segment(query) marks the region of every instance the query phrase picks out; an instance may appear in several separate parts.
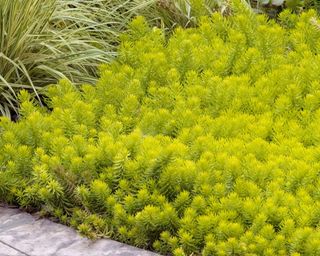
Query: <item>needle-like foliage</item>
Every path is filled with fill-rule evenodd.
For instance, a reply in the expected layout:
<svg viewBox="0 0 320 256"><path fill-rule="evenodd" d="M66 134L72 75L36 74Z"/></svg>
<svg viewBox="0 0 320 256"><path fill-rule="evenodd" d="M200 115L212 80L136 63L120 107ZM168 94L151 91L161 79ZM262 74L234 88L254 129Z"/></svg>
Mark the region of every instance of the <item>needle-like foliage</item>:
<svg viewBox="0 0 320 256"><path fill-rule="evenodd" d="M53 111L47 111L39 106L25 90L19 94L21 119L14 123L3 116L0 121L0 200L55 216L89 237L110 237L134 245L155 250L166 255L319 255L320 249L320 162L320 47L319 18L314 10L298 15L286 11L281 14L277 23L253 12L238 1L234 7L234 14L227 17L217 14L202 19L197 28L176 29L170 39L166 38L162 30L150 27L141 16L129 25L129 33L123 36L117 59L111 63L102 65L96 86L84 85L78 90L70 81L64 80L47 90L47 104Z"/></svg>

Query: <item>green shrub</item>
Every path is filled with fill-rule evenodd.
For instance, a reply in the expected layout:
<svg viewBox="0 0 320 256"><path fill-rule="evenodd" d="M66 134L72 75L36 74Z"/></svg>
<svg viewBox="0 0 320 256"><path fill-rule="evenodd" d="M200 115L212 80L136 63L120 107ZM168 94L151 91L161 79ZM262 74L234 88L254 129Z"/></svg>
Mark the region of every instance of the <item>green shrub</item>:
<svg viewBox="0 0 320 256"><path fill-rule="evenodd" d="M285 12L280 15L280 25L262 16L253 15L248 9L240 10L228 19L218 14L202 20L198 28L176 30L170 40L166 41L162 32L148 27L142 18L135 19L130 26L130 33L124 36L117 61L101 66L101 77L95 87L84 85L79 92L70 82L64 81L48 90L48 104L52 109L51 113L37 106L28 93L20 92L21 120L14 124L6 118L1 118L0 161L0 199L29 209L46 211L90 237L110 236L120 241L146 248L151 248L163 254L190 255L319 255L320 245L319 223L320 219L319 160L320 126L320 70L318 17L311 11L298 16Z"/></svg>

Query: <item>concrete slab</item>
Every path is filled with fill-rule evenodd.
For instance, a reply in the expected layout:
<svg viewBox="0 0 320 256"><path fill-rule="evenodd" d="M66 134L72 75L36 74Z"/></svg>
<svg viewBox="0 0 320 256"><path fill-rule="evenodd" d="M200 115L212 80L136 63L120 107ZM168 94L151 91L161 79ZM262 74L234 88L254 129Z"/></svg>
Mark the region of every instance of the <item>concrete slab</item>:
<svg viewBox="0 0 320 256"><path fill-rule="evenodd" d="M9 256L13 255L44 256L88 256L86 255L95 256L156 256L157 254L130 246L108 239L102 239L95 242L82 237L69 227L43 219L36 220L34 216L20 211L17 209L12 209L0 207L0 245L4 246L0 249L0 256L4 255Z"/></svg>
<svg viewBox="0 0 320 256"><path fill-rule="evenodd" d="M8 246L3 244L0 241L0 256L26 256L26 254L23 254L14 249L12 249L12 248Z"/></svg>

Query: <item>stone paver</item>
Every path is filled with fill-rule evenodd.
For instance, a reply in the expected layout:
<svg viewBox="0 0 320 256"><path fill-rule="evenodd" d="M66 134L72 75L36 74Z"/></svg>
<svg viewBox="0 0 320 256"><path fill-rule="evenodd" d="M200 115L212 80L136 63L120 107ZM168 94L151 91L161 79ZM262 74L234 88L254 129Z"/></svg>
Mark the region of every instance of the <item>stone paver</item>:
<svg viewBox="0 0 320 256"><path fill-rule="evenodd" d="M44 219L37 220L32 215L22 212L17 209L12 209L0 207L0 256L50 256L124 256L157 256L157 254L130 246L108 239L102 239L94 242L80 236L72 229L63 225Z"/></svg>
<svg viewBox="0 0 320 256"><path fill-rule="evenodd" d="M26 256L25 254L21 253L18 251L9 247L8 246L3 244L0 241L0 256Z"/></svg>

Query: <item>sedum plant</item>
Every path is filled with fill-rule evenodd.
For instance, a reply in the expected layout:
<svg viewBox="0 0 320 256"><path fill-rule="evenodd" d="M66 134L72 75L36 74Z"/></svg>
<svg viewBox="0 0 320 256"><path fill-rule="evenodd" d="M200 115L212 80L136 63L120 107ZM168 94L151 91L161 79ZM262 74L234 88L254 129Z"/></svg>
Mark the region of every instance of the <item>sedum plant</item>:
<svg viewBox="0 0 320 256"><path fill-rule="evenodd" d="M176 29L168 41L162 31L148 26L143 18L139 17L132 22L128 33L123 36L118 58L111 63L100 67L100 78L94 87L84 84L79 92L70 81L64 80L48 89L46 103L53 111L42 109L25 90L19 94L21 120L15 123L4 117L0 121L0 200L34 211L38 210L56 217L88 237L110 237L126 243L154 250L164 255L318 255L320 250L320 235L318 227L320 219L319 163L320 155L319 111L320 99L319 18L313 10L297 16L286 11L280 14L280 24L254 13L238 4L233 16L225 17L217 13L210 18L203 18L197 28Z"/></svg>

